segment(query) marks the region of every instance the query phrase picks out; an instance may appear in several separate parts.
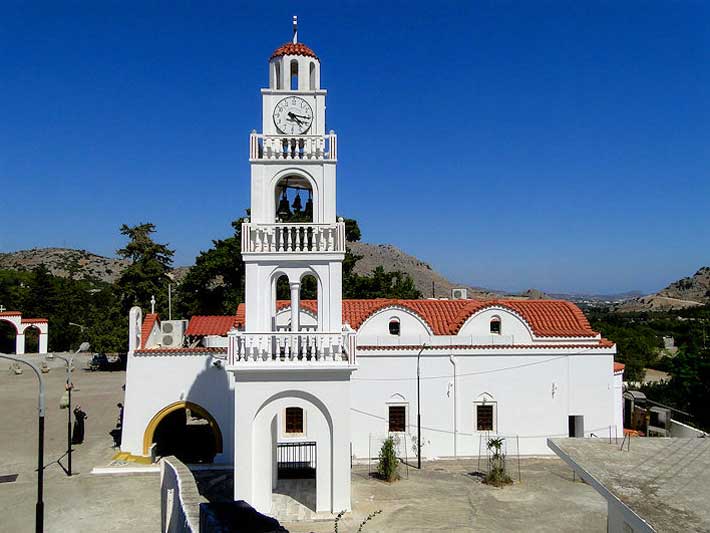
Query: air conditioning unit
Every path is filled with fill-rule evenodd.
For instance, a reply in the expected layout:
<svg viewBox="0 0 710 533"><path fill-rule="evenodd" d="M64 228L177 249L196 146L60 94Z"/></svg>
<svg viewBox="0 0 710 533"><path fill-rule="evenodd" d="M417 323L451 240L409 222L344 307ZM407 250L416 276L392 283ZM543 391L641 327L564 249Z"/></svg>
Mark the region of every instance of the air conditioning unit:
<svg viewBox="0 0 710 533"><path fill-rule="evenodd" d="M163 348L177 348L182 347L185 332L188 324L188 320L169 320L161 322L161 334L160 343Z"/></svg>
<svg viewBox="0 0 710 533"><path fill-rule="evenodd" d="M456 299L467 299L467 289L465 288L453 288L451 294L451 298L455 300Z"/></svg>

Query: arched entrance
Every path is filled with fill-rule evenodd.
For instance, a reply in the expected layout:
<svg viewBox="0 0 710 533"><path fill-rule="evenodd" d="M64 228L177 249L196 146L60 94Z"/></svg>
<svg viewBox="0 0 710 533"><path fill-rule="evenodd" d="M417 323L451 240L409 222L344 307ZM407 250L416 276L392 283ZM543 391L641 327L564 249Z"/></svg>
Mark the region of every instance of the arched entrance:
<svg viewBox="0 0 710 533"><path fill-rule="evenodd" d="M216 421L209 412L197 404L190 402L181 401L172 404L164 408L155 415L149 423L144 434L143 451L144 455L149 455L152 444L156 446L155 452L157 456L165 456L174 455L184 462L189 463L211 463L214 459L215 455L222 452L222 434Z"/></svg>
<svg viewBox="0 0 710 533"><path fill-rule="evenodd" d="M6 353L8 354L15 353L16 349L16 345L17 329L13 322L0 317L0 353Z"/></svg>
<svg viewBox="0 0 710 533"><path fill-rule="evenodd" d="M255 472L253 501L257 508L267 512L272 511L272 495L274 502L284 501L282 496L287 496L311 510L332 512L333 492L333 422L329 411L319 399L304 391L290 390L274 395L260 407L253 421L252 430L252 466ZM280 509L273 509L277 514Z"/></svg>
<svg viewBox="0 0 710 533"><path fill-rule="evenodd" d="M40 342L39 342L41 333L40 329L35 325L30 325L25 328L23 332L25 338L25 342L24 353L40 353Z"/></svg>

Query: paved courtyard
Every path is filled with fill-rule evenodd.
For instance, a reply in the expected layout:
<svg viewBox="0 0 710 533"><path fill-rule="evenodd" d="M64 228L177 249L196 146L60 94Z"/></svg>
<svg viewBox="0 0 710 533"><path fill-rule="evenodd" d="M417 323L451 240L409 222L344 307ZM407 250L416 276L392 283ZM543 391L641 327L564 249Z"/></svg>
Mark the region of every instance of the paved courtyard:
<svg viewBox="0 0 710 533"><path fill-rule="evenodd" d="M372 532L477 531L578 531L601 532L606 531L606 509L604 500L585 484L573 481L571 472L558 458L522 460L522 482L500 489L485 485L468 473L476 469L476 461L442 461L424 464L424 471L409 468L408 477L392 485L370 478L367 465L355 465L353 473L353 513L343 520L340 532L356 531L360 520L373 510L384 510L364 530ZM58 407L66 376L57 361L50 373L45 375L47 382L47 400L45 460L45 530L49 532L109 532L130 531L136 533L159 531L159 477L155 474L101 476L89 474L93 467L107 465L115 452L109 432L114 427L117 414L116 403L121 400L125 373L75 371L73 401L80 403L88 414L85 443L75 446L74 463L75 476L69 479L54 461L65 452L66 412ZM0 362L0 475L19 474L16 483L0 483L0 532L20 533L33 531L36 490L36 377L28 370L21 376L10 375L4 360ZM332 521L283 523L293 533L334 531ZM231 475L216 471L209 497L218 500L231 492Z"/></svg>

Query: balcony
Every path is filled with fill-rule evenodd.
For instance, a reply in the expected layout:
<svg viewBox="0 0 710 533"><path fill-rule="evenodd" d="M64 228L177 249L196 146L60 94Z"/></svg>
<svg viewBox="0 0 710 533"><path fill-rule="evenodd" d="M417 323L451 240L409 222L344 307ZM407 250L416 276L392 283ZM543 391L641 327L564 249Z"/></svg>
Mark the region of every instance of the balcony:
<svg viewBox="0 0 710 533"><path fill-rule="evenodd" d="M352 353L350 335L339 332L334 333L324 332L267 332L261 333L232 331L228 335L228 366L237 367L244 365L299 365L352 364ZM346 352L350 348L350 355Z"/></svg>
<svg viewBox="0 0 710 533"><path fill-rule="evenodd" d="M318 135L290 136L286 135L265 135L254 132L250 133L250 160L337 160L337 135L332 131L324 136Z"/></svg>
<svg viewBox="0 0 710 533"><path fill-rule="evenodd" d="M343 222L328 224L297 223L293 224L288 223L261 224L248 222L242 224L242 253L345 253L345 227Z"/></svg>

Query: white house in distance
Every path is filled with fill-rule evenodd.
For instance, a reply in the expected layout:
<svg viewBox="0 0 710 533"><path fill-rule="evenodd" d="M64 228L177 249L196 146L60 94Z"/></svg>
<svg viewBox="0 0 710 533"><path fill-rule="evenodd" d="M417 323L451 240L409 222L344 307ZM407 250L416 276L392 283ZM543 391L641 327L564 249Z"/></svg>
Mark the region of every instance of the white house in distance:
<svg viewBox="0 0 710 533"><path fill-rule="evenodd" d="M376 457L381 442L389 433L399 436L400 454L416 461L417 409L421 412L422 458L477 456L486 437L499 434L517 442L520 454L549 454L545 439L552 436L622 433L621 372L614 367L615 346L595 332L575 304L564 301L446 299L428 300L342 300L342 263L346 249L344 223L336 218L337 136L325 128L326 92L321 86L321 62L313 51L298 41L294 23L294 40L278 48L269 59L269 87L262 90L263 132L250 134L251 218L242 227L242 250L246 268L246 301L233 316L196 316L187 321L164 321L154 312L144 317L139 307L131 310L124 425L121 449L125 456L180 454L185 460L234 464L234 498L244 499L266 514L271 510L272 491L280 477L303 475L315 477L315 511L350 510L350 461ZM308 276L316 279L317 299L301 300L301 285ZM287 278L291 300L276 300L277 281ZM308 221L285 223L292 206ZM420 399L417 403L418 363Z"/></svg>

